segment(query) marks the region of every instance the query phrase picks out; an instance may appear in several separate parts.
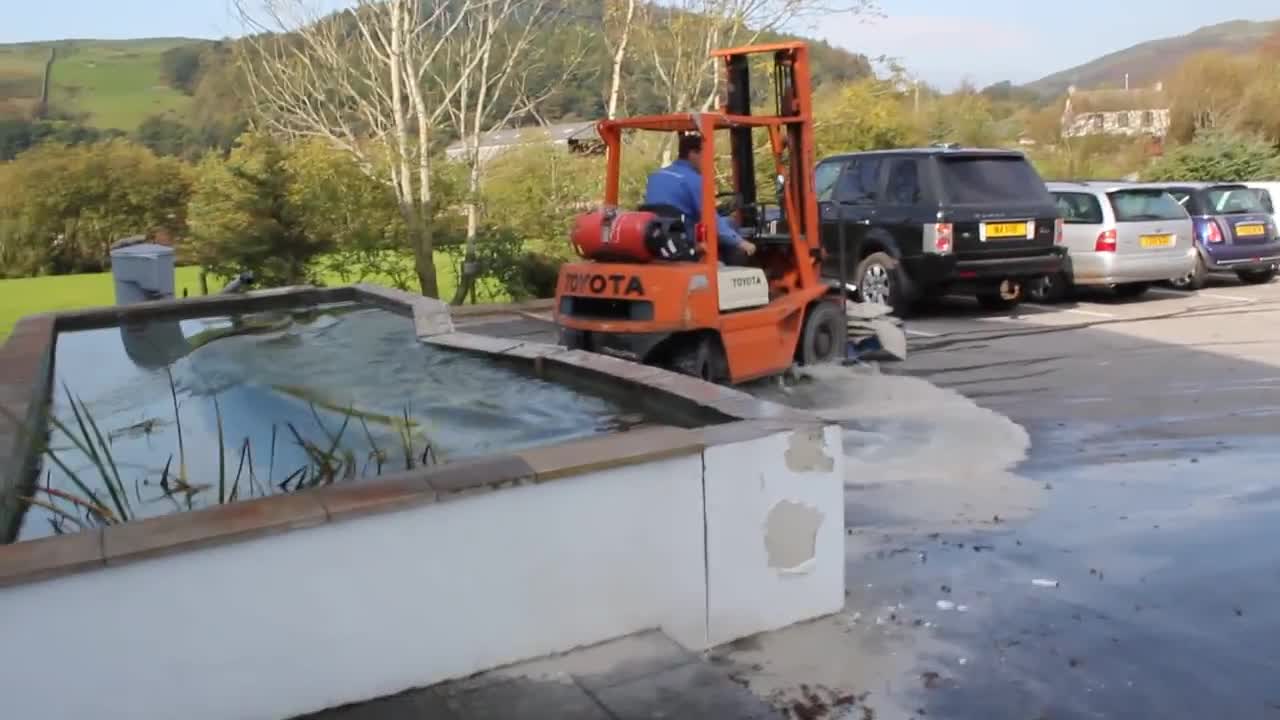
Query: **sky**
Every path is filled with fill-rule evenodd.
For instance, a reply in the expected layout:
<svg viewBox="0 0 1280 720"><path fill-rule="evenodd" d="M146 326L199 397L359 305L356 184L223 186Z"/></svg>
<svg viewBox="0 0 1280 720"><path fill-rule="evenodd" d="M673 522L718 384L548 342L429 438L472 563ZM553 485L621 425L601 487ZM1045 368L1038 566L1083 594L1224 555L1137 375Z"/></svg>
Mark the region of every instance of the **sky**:
<svg viewBox="0 0 1280 720"><path fill-rule="evenodd" d="M814 34L834 44L873 57L884 55L899 59L921 80L949 90L967 79L978 87L1008 79L1016 83L1028 82L1148 40L1185 34L1198 28L1231 20L1280 20L1280 4L1274 0L1231 0L1227 3L1202 0L1072 0L1069 4L1042 0L878 0L884 17L867 23L847 16L824 18Z"/></svg>
<svg viewBox="0 0 1280 720"><path fill-rule="evenodd" d="M891 56L904 62L910 71L924 81L948 90L966 80L980 86L1003 80L1026 82L1147 40L1186 33L1198 27L1234 19L1263 20L1280 18L1280 4L1273 0L1233 0L1224 3L1201 0L1073 0L1069 5L1043 0L878 0L885 17L868 22L844 15L823 18L819 25L795 28L867 56ZM215 38L238 34L229 11L229 0L45 0L41 2L13 1L0 24L0 43L72 38L126 38L168 36ZM338 0L307 0L323 6L345 4Z"/></svg>

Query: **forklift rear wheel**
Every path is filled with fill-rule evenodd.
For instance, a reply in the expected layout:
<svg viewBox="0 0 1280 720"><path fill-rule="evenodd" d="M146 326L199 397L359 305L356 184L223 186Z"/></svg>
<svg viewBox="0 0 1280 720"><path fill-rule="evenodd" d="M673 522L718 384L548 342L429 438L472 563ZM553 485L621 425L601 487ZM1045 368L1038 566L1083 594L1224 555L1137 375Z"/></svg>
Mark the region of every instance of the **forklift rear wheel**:
<svg viewBox="0 0 1280 720"><path fill-rule="evenodd" d="M727 379L727 363L718 343L710 337L704 335L686 339L677 346L671 358L671 367L674 371L710 382L719 383Z"/></svg>
<svg viewBox="0 0 1280 720"><path fill-rule="evenodd" d="M801 339L800 360L803 365L810 365L837 362L844 358L847 344L847 318L838 303L829 301L818 301L810 308L805 323Z"/></svg>

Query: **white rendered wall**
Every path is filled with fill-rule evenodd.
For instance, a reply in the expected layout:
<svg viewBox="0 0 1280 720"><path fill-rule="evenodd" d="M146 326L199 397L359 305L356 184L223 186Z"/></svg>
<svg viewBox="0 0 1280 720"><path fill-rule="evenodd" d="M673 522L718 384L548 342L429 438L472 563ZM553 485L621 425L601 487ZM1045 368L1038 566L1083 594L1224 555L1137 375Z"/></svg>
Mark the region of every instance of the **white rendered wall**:
<svg viewBox="0 0 1280 720"><path fill-rule="evenodd" d="M689 648L701 648L836 611L843 599L843 503L839 430L829 427L824 435L792 431L683 457L502 490L39 582L0 589L0 634L5 659L0 668L0 717L27 720L237 720L274 720L393 693L656 627ZM792 567L773 567L780 557L790 562L806 552L811 523L813 557Z"/></svg>
<svg viewBox="0 0 1280 720"><path fill-rule="evenodd" d="M708 647L750 635L836 612L843 607L845 589L843 459L840 428L833 426L817 431L787 432L748 442L710 447L705 452L709 622Z"/></svg>
<svg viewBox="0 0 1280 720"><path fill-rule="evenodd" d="M0 678L0 717L26 720L199 720L278 719L433 683L516 661L660 626L680 642L705 638L700 456L687 457L482 494L395 513L384 514L0 590L0 632L6 658Z"/></svg>

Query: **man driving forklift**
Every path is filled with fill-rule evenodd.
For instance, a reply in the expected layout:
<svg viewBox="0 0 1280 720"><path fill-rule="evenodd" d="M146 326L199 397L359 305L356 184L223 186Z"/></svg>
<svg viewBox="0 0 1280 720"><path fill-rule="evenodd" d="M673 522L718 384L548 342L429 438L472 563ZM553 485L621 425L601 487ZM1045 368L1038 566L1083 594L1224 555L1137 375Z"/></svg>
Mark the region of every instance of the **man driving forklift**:
<svg viewBox="0 0 1280 720"><path fill-rule="evenodd" d="M686 225L690 226L701 218L702 194L702 179L699 169L701 159L702 137L696 133L686 133L679 136L677 160L651 174L647 181L644 203L645 209L668 209L682 216ZM748 265L748 258L756 252L755 245L741 236L726 217L718 215L717 231L719 250L719 259L726 265Z"/></svg>

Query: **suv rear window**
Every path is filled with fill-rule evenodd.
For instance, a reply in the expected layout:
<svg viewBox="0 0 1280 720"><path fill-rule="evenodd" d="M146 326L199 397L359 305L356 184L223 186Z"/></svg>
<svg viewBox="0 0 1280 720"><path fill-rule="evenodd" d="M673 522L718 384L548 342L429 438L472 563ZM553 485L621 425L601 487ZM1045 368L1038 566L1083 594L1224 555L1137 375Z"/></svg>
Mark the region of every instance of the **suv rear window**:
<svg viewBox="0 0 1280 720"><path fill-rule="evenodd" d="M1054 196L1058 214L1067 224L1101 224L1103 219L1101 206L1096 196L1090 193L1056 192Z"/></svg>
<svg viewBox="0 0 1280 720"><path fill-rule="evenodd" d="M986 156L959 156L955 157L942 157L939 162L942 184L950 201L957 204L995 204L1007 202L1045 201L1046 190L1042 180L1027 161L1020 157Z"/></svg>
<svg viewBox="0 0 1280 720"><path fill-rule="evenodd" d="M1267 211L1263 205L1259 196L1251 189L1244 187L1216 187L1206 189L1206 196L1210 207L1210 211L1214 214L1233 214L1266 213Z"/></svg>
<svg viewBox="0 0 1280 720"><path fill-rule="evenodd" d="M1181 205L1169 194L1160 190L1123 190L1109 193L1108 197L1116 218L1117 222L1137 222L1186 219L1187 214Z"/></svg>

